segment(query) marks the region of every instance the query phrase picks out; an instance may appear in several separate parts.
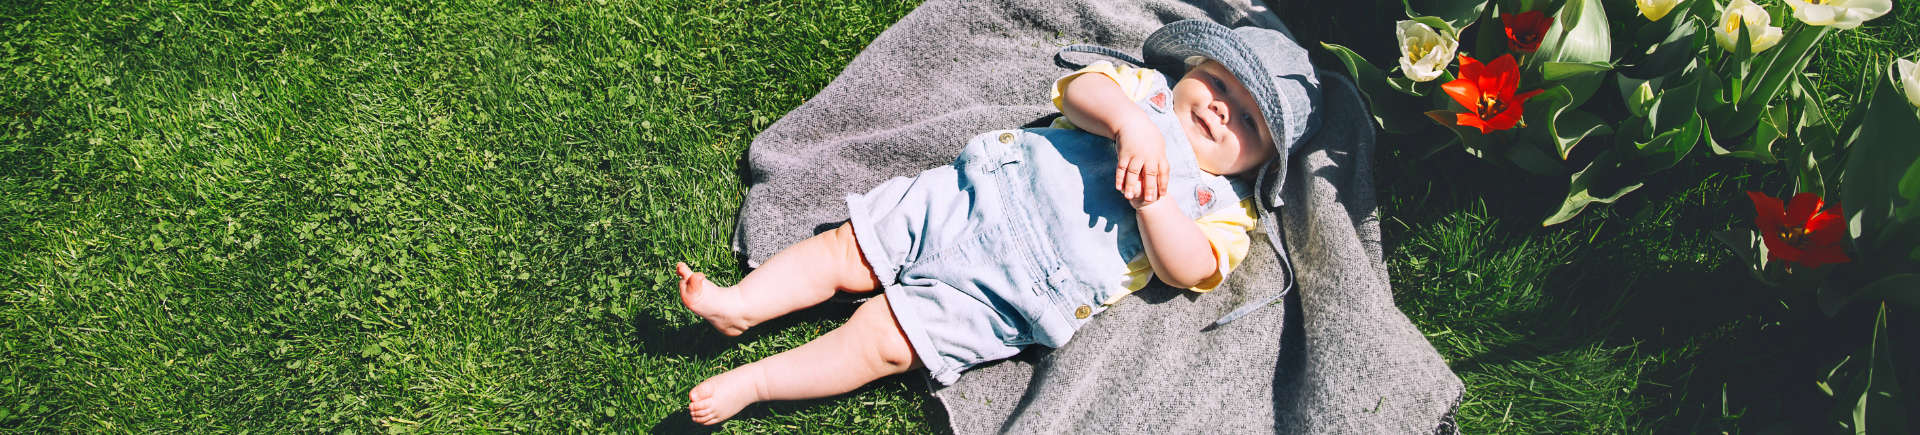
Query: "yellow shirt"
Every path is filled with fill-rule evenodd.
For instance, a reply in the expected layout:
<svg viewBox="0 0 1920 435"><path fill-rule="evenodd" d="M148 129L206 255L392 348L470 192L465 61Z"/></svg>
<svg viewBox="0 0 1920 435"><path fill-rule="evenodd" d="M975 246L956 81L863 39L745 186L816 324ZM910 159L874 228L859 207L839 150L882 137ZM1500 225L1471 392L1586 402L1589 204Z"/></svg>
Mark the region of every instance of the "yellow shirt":
<svg viewBox="0 0 1920 435"><path fill-rule="evenodd" d="M1256 223L1253 198L1238 201L1237 207L1223 208L1195 220L1211 246L1217 268L1216 273L1189 289L1198 292L1206 292L1217 288L1231 270L1243 261L1249 249L1250 239L1249 232ZM1084 74L1097 74L1114 80L1131 101L1138 101L1149 96L1158 86L1147 86L1151 83L1164 86L1166 78L1153 69L1114 65L1102 60L1058 79L1052 88L1050 97L1057 110L1063 110L1063 90L1070 81ZM1129 262L1127 275L1123 281L1129 293L1144 288L1154 275L1151 264L1144 251ZM1074 128L1063 115L1053 122L1055 128ZM1102 303L1113 304L1127 292Z"/></svg>

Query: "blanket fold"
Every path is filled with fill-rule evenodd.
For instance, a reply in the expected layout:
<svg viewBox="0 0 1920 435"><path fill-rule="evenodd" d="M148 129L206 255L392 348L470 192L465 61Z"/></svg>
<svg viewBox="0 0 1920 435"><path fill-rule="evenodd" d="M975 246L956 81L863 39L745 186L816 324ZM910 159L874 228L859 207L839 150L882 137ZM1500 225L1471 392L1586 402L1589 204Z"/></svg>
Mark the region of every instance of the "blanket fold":
<svg viewBox="0 0 1920 435"><path fill-rule="evenodd" d="M1204 296L1156 285L1123 300L1099 316L1059 350L1036 347L1016 358L979 367L932 393L948 414L947 426L959 433L1143 432L1148 433L1286 432L1453 433L1452 413L1462 397L1463 385L1424 337L1394 305L1382 255L1372 180L1373 125L1352 84L1323 70L1322 127L1290 162L1283 209L1260 212L1264 228L1254 237L1280 241L1273 232L1282 231L1297 274L1297 288L1285 300L1218 328L1205 327L1240 303L1272 296L1284 277L1274 248L1261 241L1221 288ZM1057 49L1077 42L1136 52L1146 36L1165 22L1204 17L1229 26L1252 25L1280 28L1279 19L1247 0L1176 1L929 0L880 35L826 88L758 135L747 152L748 188L732 245L753 266L783 248L847 218L843 194L864 191L882 181L950 162L968 137L982 131L1026 125L1054 113L1044 89L1066 71L1053 63Z"/></svg>

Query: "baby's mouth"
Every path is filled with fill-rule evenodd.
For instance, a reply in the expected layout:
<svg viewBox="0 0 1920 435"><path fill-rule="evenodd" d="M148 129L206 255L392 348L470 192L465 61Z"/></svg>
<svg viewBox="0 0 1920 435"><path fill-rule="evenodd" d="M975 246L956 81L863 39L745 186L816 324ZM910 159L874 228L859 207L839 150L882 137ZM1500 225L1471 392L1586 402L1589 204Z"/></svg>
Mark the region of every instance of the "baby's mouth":
<svg viewBox="0 0 1920 435"><path fill-rule="evenodd" d="M1191 114L1194 123L1204 132L1206 137L1211 140L1217 138L1212 124L1207 122L1201 115L1202 110L1192 110Z"/></svg>

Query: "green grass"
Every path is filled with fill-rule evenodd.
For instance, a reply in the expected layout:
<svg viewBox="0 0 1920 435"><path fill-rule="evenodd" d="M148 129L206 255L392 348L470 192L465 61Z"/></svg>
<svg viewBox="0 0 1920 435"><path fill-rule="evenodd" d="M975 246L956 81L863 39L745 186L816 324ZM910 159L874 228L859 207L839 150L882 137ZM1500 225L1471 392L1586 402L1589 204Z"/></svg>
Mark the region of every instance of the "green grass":
<svg viewBox="0 0 1920 435"><path fill-rule="evenodd" d="M155 2L0 5L4 141L0 141L0 270L0 374L0 425L25 430L273 430L316 426L367 430L637 428L684 420L685 392L707 376L803 342L833 324L820 315L736 343L697 326L671 292L671 262L686 259L729 280L739 273L724 240L741 196L734 163L754 133L819 89L869 40L912 6L891 2L455 2L189 3ZM747 430L921 429L921 395L893 380L845 398L759 411L729 427Z"/></svg>
<svg viewBox="0 0 1920 435"><path fill-rule="evenodd" d="M0 431L512 430L687 430L684 394L707 376L800 344L839 323L848 307L811 310L738 339L723 338L678 306L668 266L682 259L731 282L741 265L725 245L743 189L737 164L752 136L821 88L870 40L913 6L889 1L265 2L8 2L0 11ZM1540 192L1519 191L1463 154L1408 166L1387 148L1381 159L1383 213L1397 300L1468 383L1460 421L1468 432L1718 431L1804 421L1778 415L1808 390L1802 366L1745 364L1745 358L1786 353L1808 339L1773 320L1786 310L1732 266L1706 234L1745 224L1743 189L1782 184L1749 166L1704 162L1674 170L1657 185L1560 227L1537 228ZM931 430L919 381L897 376L843 397L751 408L722 429L740 432L918 432ZM1910 53L1920 18L1903 4L1897 14L1830 39L1817 67L1845 71ZM1840 95L1858 87L1845 74L1825 74L1821 85Z"/></svg>

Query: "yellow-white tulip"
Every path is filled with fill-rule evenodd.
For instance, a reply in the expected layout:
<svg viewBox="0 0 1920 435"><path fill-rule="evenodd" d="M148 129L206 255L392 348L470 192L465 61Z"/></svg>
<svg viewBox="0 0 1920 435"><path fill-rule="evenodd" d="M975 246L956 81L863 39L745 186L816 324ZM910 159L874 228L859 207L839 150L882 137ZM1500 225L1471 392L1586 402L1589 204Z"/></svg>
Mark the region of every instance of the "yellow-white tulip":
<svg viewBox="0 0 1920 435"><path fill-rule="evenodd" d="M1896 61L1897 72L1907 99L1916 107L1920 107L1920 65L1913 61L1905 59L1900 59Z"/></svg>
<svg viewBox="0 0 1920 435"><path fill-rule="evenodd" d="M1722 10L1720 24L1713 29L1719 46L1729 51L1736 50L1740 29L1744 25L1749 35L1750 53L1759 53L1777 44L1783 37L1782 28L1770 25L1770 17L1764 8L1748 0L1734 0Z"/></svg>
<svg viewBox="0 0 1920 435"><path fill-rule="evenodd" d="M1786 0L1791 7L1795 18L1809 25L1816 26L1828 26L1838 29L1851 29L1859 26L1862 22L1876 18L1889 12L1893 6L1891 0Z"/></svg>
<svg viewBox="0 0 1920 435"><path fill-rule="evenodd" d="M1683 0L1636 0L1636 4L1641 15L1645 16L1649 21L1657 21L1661 19L1674 9Z"/></svg>
<svg viewBox="0 0 1920 435"><path fill-rule="evenodd" d="M1418 82L1432 81L1445 71L1455 56L1458 44L1457 39L1442 33L1425 24L1411 20L1403 20L1396 23L1396 32L1403 54L1399 61L1402 73L1409 79Z"/></svg>

